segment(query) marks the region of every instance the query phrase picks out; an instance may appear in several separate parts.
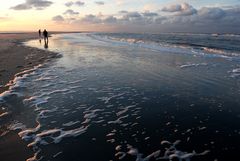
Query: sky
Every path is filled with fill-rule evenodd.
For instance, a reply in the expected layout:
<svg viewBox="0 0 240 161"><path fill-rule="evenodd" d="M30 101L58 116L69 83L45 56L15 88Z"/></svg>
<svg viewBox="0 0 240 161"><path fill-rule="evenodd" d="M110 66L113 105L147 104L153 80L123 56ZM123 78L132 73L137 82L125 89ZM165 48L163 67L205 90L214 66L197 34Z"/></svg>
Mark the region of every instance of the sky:
<svg viewBox="0 0 240 161"><path fill-rule="evenodd" d="M86 31L121 32L137 32L141 33L146 32L156 33L171 32L182 32L205 33L236 33L240 34L240 0L157 0L2 0L0 6L0 31L34 31L40 29L47 29L53 31Z"/></svg>

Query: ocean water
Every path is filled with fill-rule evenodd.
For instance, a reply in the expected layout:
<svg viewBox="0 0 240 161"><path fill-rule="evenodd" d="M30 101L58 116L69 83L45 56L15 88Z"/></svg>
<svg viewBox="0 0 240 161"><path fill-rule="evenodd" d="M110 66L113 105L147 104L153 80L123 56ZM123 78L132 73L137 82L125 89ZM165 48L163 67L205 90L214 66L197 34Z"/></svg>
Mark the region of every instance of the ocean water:
<svg viewBox="0 0 240 161"><path fill-rule="evenodd" d="M45 64L41 64L33 69L18 74L10 85L10 89L0 95L1 107L3 112L0 116L1 138L9 131L16 130L21 138L27 142L29 147L33 149L36 154L28 160L57 161L113 161L118 160L127 161L182 160L190 161L216 161L237 160L240 146L240 35L176 34L123 34L95 33L54 34L49 40L48 49L44 49L43 45L38 40L26 41L25 45L51 51L58 52L63 57Z"/></svg>

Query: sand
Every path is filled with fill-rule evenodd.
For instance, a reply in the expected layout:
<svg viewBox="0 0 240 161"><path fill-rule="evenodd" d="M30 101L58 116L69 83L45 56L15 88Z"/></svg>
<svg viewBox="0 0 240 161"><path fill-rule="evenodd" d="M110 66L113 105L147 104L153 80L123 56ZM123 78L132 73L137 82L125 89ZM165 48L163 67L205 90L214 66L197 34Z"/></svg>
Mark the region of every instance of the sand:
<svg viewBox="0 0 240 161"><path fill-rule="evenodd" d="M56 57L57 53L51 53L46 50L41 50L34 48L27 47L22 45L22 42L32 39L37 39L38 37L38 33L20 33L16 34L0 34L0 93L1 93L6 90L6 87L4 87L9 81L13 79L15 74L19 72L33 67L41 63L42 63L50 58Z"/></svg>
<svg viewBox="0 0 240 161"><path fill-rule="evenodd" d="M0 93L1 93L8 89L7 83L13 79L15 74L24 70L29 69L37 65L45 62L57 57L57 53L53 53L46 50L42 50L28 47L23 45L22 42L32 39L38 39L38 33L15 33L13 34L0 34ZM8 161L24 161L29 158L33 156L33 151L27 147L27 143L22 140L17 134L17 131L12 131L3 136L0 136L0 156L1 160ZM5 121L3 120L0 119L0 121ZM0 112L1 115L1 109Z"/></svg>

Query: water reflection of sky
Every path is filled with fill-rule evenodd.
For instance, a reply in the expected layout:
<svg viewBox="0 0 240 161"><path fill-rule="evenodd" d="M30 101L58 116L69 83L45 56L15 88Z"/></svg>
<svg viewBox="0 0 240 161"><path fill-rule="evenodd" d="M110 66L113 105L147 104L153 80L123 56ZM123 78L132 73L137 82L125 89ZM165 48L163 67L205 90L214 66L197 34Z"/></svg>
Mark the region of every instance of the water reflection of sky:
<svg viewBox="0 0 240 161"><path fill-rule="evenodd" d="M54 35L49 40L49 50L60 52L64 56L36 75L34 83L30 87L29 91L40 99L47 99L47 103L40 106L39 112L45 117L40 118L42 129L35 134L41 136L44 131L53 132L52 136L38 137L50 144L45 146L41 145L42 155L49 159L53 156L53 151L47 151L57 146L58 152L62 152L59 158L66 158L70 157L74 160L81 158L88 160L115 160L124 156L122 160L135 160L143 153L142 159L153 152L157 155L158 149L162 150L158 157L163 156L163 152L170 147L170 153L180 159L185 155L192 155L205 161L217 159L222 160L233 157L235 152L239 149L239 142L235 139L239 137L240 130L239 119L239 84L238 79L231 78L229 71L237 67L237 63L223 58L209 57L153 51L148 49L134 46L123 46L97 40L85 34L66 34L61 35ZM30 41L27 45L39 47L38 41ZM206 149L211 151L208 155L202 154ZM190 153L195 149L199 156L194 153ZM59 144L52 144L51 139ZM182 139L181 143L174 141ZM169 155L165 156L169 160Z"/></svg>

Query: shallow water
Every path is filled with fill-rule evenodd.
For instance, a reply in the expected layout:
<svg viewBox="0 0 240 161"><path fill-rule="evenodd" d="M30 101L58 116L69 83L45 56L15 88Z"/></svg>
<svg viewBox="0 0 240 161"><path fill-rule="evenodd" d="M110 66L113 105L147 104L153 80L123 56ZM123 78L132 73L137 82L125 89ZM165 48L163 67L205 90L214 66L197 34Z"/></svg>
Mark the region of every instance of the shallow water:
<svg viewBox="0 0 240 161"><path fill-rule="evenodd" d="M54 35L50 38L48 50L62 53L62 58L37 68L16 79L9 92L1 95L2 108L11 114L11 118L1 122L2 128L5 124L10 130L21 129L19 135L30 144L36 153L36 158L43 160L72 160L76 161L117 160L194 160L208 161L219 160L231 160L238 157L240 146L239 142L240 128L240 86L239 57L232 55L228 56L217 53L197 52L190 49L175 48L163 46L156 46L152 47L109 39L101 39L100 34L83 33L79 34L64 34ZM29 46L43 48L42 44L36 40L25 43Z"/></svg>

